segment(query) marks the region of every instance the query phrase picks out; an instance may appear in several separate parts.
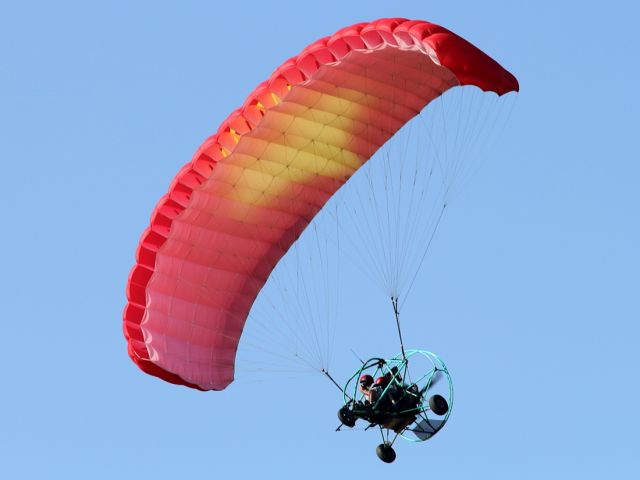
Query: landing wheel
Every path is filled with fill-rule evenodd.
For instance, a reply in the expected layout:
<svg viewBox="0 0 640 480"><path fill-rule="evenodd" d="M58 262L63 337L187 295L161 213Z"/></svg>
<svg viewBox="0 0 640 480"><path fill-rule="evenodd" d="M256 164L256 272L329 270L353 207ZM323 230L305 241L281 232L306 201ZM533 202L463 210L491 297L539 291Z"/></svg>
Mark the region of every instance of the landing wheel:
<svg viewBox="0 0 640 480"><path fill-rule="evenodd" d="M396 458L396 454L390 444L384 443L386 444L380 444L376 449L376 454L383 462L388 463L392 463Z"/></svg>
<svg viewBox="0 0 640 480"><path fill-rule="evenodd" d="M448 412L449 408L448 404L446 400L443 396L436 394L429 398L429 407L433 413L440 416L444 415Z"/></svg>
<svg viewBox="0 0 640 480"><path fill-rule="evenodd" d="M338 417L342 424L350 428L354 427L356 422L356 418L348 407L349 406L343 406L338 412Z"/></svg>

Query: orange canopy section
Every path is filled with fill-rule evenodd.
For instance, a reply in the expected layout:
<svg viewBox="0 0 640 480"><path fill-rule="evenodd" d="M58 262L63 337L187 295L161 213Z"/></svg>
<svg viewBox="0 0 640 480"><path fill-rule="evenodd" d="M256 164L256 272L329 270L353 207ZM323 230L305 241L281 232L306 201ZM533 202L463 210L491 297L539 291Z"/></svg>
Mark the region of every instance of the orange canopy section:
<svg viewBox="0 0 640 480"><path fill-rule="evenodd" d="M142 235L127 286L127 304L124 311L124 330L130 357L144 371L170 382L204 390L222 390L233 381L237 346L253 302L278 262L325 203L385 142L435 98L453 86L472 85L501 95L519 89L516 78L483 52L450 31L431 23L395 18L353 25L311 44L296 57L288 60L250 94L244 104L224 121L216 134L207 139L174 179L167 194L157 203L148 228Z"/></svg>

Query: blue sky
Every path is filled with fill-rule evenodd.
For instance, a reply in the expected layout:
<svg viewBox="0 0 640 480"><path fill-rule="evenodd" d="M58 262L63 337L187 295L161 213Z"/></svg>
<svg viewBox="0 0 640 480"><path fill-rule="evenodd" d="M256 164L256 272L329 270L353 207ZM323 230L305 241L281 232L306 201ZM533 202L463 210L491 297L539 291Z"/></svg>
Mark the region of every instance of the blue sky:
<svg viewBox="0 0 640 480"><path fill-rule="evenodd" d="M637 177L638 91L632 84L639 74L635 25L638 12L631 2L341 2L325 1L313 5L297 2L216 5L212 2L113 2L101 6L80 2L20 2L0 6L0 158L4 220L0 244L3 392L0 398L0 477L9 479L152 478L202 477L323 478L332 476L426 475L438 478L637 478L637 432L640 427L637 344L639 336L638 290L640 269ZM272 69L309 43L344 26L387 16L421 18L450 28L492 55L519 78L522 90L500 144L449 212L435 240L419 285L420 297L406 304L406 338L443 356L453 374L457 404L447 427L429 443L398 445L398 460L391 466L381 464L372 453L378 439L370 432L335 433L338 391L316 375L294 380L272 376L267 383L236 383L224 392L201 393L169 385L141 373L128 358L121 328L124 288L139 237L158 198L197 147ZM374 325L366 354L359 338L358 354L372 356L397 349L383 333L377 300L364 293L344 307L345 335L357 336L357 325ZM352 353L338 352L332 362L348 371L354 368Z"/></svg>

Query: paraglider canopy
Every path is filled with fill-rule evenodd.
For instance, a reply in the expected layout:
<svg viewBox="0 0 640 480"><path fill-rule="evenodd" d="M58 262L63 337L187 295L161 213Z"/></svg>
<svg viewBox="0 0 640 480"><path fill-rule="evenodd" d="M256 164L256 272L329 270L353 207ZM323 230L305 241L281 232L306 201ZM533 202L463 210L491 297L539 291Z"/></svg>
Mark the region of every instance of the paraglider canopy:
<svg viewBox="0 0 640 480"><path fill-rule="evenodd" d="M275 266L327 201L390 137L434 99L454 86L473 85L500 95L519 89L514 76L470 43L446 29L427 22L392 18L353 25L315 42L277 68L268 80L260 84L248 97L201 146L174 179L167 194L159 201L141 238L127 286L127 304L124 311L124 332L131 358L142 370L170 382L204 390L221 390L233 381L236 349L252 304Z"/></svg>

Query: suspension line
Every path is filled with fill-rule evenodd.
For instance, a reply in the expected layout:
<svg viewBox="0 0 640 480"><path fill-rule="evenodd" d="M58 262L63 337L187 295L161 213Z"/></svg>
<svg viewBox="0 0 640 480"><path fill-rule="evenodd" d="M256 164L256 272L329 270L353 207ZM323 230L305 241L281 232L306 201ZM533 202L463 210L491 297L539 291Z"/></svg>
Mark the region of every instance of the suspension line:
<svg viewBox="0 0 640 480"><path fill-rule="evenodd" d="M406 364L407 359L404 348L403 340L401 331L399 318L398 299L397 297L391 297L391 300L394 312L399 338L401 348L402 356Z"/></svg>
<svg viewBox="0 0 640 480"><path fill-rule="evenodd" d="M329 373L327 370L323 369L320 371L346 396L351 400L353 400L353 398L349 395L343 389L335 380Z"/></svg>

